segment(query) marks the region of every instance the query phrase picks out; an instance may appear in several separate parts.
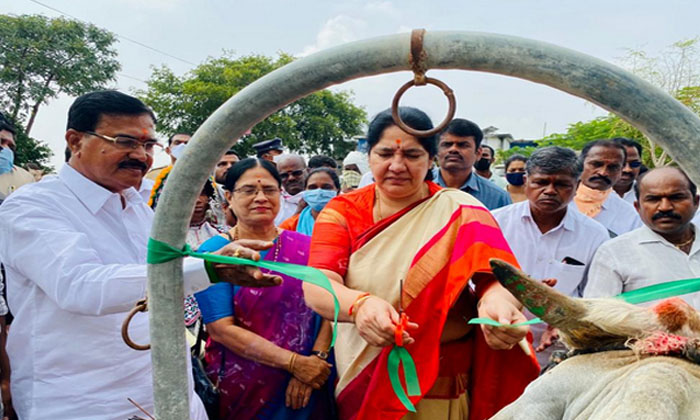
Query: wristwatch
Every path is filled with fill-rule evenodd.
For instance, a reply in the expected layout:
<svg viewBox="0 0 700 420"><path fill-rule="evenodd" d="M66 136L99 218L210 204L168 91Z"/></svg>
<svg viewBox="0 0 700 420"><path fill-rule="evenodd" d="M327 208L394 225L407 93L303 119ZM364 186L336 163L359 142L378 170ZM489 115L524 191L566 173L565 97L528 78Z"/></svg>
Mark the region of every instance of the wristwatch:
<svg viewBox="0 0 700 420"><path fill-rule="evenodd" d="M311 353L316 356L322 360L327 360L329 356L328 352L324 351L312 351Z"/></svg>

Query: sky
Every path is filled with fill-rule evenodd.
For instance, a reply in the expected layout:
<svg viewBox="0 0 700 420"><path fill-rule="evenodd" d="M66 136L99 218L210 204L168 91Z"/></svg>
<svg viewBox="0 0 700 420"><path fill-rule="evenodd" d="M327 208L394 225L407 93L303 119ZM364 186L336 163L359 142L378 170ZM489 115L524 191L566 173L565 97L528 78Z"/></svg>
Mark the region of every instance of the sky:
<svg viewBox="0 0 700 420"><path fill-rule="evenodd" d="M255 1L211 0L40 0L43 4L166 53L159 53L121 38L116 47L122 68L113 87L127 93L143 88L154 67L166 66L181 76L209 58L221 56L224 50L233 52L237 56L260 54L271 56L283 52L302 57L336 45L383 35L408 32L415 28L499 33L548 42L618 64L628 49L644 50L655 56L674 42L700 36L698 0L638 1L622 0L487 0L330 0L259 0ZM428 75L443 79L455 91L458 106L456 116L473 120L483 128L492 126L519 139L539 138L546 134L565 131L569 124L605 115L605 111L584 100L542 85L504 76L464 71L433 71ZM335 90L351 90L354 94L354 103L364 108L370 116L390 106L394 93L412 75L402 72L354 80L331 88ZM62 96L41 107L31 135L46 142L55 153L50 163L58 169L62 162L67 111L74 98ZM447 108L444 96L436 89L423 88L412 90L403 97L402 104L416 106L426 111L435 122L442 121ZM34 14L58 17L59 13L31 0L0 0L0 13L13 15ZM164 153L156 157L156 166L168 160Z"/></svg>

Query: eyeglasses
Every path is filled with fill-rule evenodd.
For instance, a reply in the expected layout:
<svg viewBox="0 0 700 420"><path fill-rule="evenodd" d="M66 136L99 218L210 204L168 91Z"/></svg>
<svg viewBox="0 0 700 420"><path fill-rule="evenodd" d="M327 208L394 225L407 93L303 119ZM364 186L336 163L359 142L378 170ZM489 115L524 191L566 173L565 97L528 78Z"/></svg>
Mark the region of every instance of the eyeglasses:
<svg viewBox="0 0 700 420"><path fill-rule="evenodd" d="M278 187L270 186L262 187L261 189L253 186L242 186L244 187L232 190L236 193L240 193L243 197L249 198L254 197L258 195L259 191L262 191L267 198L271 198L276 196L280 194L280 190Z"/></svg>
<svg viewBox="0 0 700 420"><path fill-rule="evenodd" d="M142 146L148 155L154 155L156 147L162 148L161 144L154 140L141 141L135 138L129 136L121 135L114 137L107 136L90 131L85 131L86 134L92 135L115 144L118 149L127 150L135 150Z"/></svg>
<svg viewBox="0 0 700 420"><path fill-rule="evenodd" d="M629 168L635 169L641 167L642 163L641 161L628 161L627 164L631 167Z"/></svg>
<svg viewBox="0 0 700 420"><path fill-rule="evenodd" d="M304 170L296 170L288 172L280 173L280 177L283 181L284 180L288 179L292 174L295 178L298 178L304 175Z"/></svg>

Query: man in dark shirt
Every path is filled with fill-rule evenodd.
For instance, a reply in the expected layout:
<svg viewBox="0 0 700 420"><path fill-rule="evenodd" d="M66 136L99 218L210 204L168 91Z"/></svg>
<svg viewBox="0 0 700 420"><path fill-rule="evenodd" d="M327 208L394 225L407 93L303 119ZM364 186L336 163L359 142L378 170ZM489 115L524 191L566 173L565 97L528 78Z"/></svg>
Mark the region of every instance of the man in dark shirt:
<svg viewBox="0 0 700 420"><path fill-rule="evenodd" d="M475 197L491 210L511 204L511 200L508 193L490 181L478 175L473 169L474 163L481 155L481 143L483 136L481 129L474 123L465 119L453 119L440 135L437 155L439 166L433 173L435 182L443 187L457 188Z"/></svg>

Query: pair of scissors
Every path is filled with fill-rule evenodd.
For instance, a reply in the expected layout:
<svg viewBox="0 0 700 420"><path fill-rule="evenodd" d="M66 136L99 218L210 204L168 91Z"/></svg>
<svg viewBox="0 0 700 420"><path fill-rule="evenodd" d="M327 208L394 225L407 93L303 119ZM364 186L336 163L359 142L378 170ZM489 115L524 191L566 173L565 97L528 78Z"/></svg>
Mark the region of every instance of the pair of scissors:
<svg viewBox="0 0 700 420"><path fill-rule="evenodd" d="M403 334L406 328L408 320L408 317L404 311L402 303L403 297L403 278L400 281L400 295L398 304L398 308L400 320L395 330L395 342L397 346L402 347L403 345Z"/></svg>

